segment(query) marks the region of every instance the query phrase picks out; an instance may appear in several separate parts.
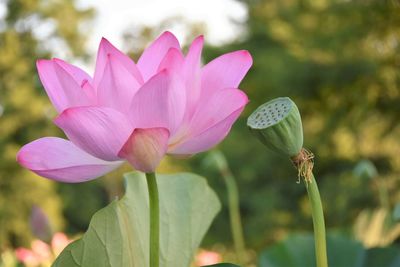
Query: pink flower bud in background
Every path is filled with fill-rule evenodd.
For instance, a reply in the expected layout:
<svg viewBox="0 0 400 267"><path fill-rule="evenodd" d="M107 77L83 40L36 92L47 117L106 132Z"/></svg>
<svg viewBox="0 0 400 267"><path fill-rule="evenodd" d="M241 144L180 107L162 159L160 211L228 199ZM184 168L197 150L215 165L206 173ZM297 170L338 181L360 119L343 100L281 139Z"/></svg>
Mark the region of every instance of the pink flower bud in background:
<svg viewBox="0 0 400 267"><path fill-rule="evenodd" d="M28 249L24 248L17 248L15 251L16 258L21 262L25 264L25 265L29 267L32 266L38 266L40 263L40 261L36 254L32 251Z"/></svg>
<svg viewBox="0 0 400 267"><path fill-rule="evenodd" d="M18 248L15 250L15 254L18 260L24 264L29 267L49 266L68 244L72 242L64 233L58 232L51 238L51 246L44 242L36 239L31 242L31 249L23 248Z"/></svg>
<svg viewBox="0 0 400 267"><path fill-rule="evenodd" d="M54 256L58 256L67 245L72 242L64 233L58 232L54 234L54 235L51 242L51 246Z"/></svg>
<svg viewBox="0 0 400 267"><path fill-rule="evenodd" d="M31 210L30 223L31 229L34 236L46 242L50 242L52 234L52 232L49 220L47 216L41 208L35 205L34 205Z"/></svg>
<svg viewBox="0 0 400 267"><path fill-rule="evenodd" d="M31 242L31 246L32 250L40 261L43 262L44 262L52 258L52 253L51 249L49 245L40 240L35 240Z"/></svg>
<svg viewBox="0 0 400 267"><path fill-rule="evenodd" d="M222 257L219 253L211 251L204 250L200 250L198 254L196 256L196 263L195 261L196 266L203 266L216 264L221 262L222 261Z"/></svg>

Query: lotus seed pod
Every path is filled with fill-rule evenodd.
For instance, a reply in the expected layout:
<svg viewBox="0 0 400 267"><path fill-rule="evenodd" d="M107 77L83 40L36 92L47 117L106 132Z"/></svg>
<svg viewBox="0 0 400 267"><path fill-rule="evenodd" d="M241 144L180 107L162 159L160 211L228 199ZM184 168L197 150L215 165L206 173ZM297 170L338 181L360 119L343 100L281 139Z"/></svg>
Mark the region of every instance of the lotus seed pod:
<svg viewBox="0 0 400 267"><path fill-rule="evenodd" d="M272 100L258 107L250 116L247 121L247 124L253 134L264 144L269 148L274 151L289 157L293 157L299 154L303 146L303 132L301 119L299 111L295 103L289 97L281 97Z"/></svg>

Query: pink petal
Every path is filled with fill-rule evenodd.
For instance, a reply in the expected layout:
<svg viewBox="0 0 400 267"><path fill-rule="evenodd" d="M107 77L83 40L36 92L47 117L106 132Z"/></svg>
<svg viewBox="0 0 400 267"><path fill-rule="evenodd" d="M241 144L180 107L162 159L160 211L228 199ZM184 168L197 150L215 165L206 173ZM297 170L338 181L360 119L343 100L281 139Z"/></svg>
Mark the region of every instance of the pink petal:
<svg viewBox="0 0 400 267"><path fill-rule="evenodd" d="M252 58L249 52L244 50L241 50L225 54L215 59L203 67L202 72L202 94L207 97L209 94L217 90L225 88L237 88L239 84L251 66L252 64Z"/></svg>
<svg viewBox="0 0 400 267"><path fill-rule="evenodd" d="M194 40L189 48L186 58L186 59L189 63L189 65L193 67L200 66L201 55L204 43L204 37L201 35L194 39Z"/></svg>
<svg viewBox="0 0 400 267"><path fill-rule="evenodd" d="M132 133L130 137L123 147L119 153L119 156L128 160L136 169L147 173L154 172L156 168L167 151L168 145L169 131L164 128L152 128L144 129L136 128Z"/></svg>
<svg viewBox="0 0 400 267"><path fill-rule="evenodd" d="M19 164L41 176L58 181L70 183L82 182L91 180L111 171L120 165L120 162L107 162L94 157L78 148L71 142L67 140L55 137L46 137L34 141L22 147L17 156L17 160Z"/></svg>
<svg viewBox="0 0 400 267"><path fill-rule="evenodd" d="M180 124L184 115L186 98L182 82L175 76L164 70L152 78L146 83L142 87L136 94L132 102L129 114L130 114L133 125L137 128L149 128L160 127L167 128L172 136Z"/></svg>
<svg viewBox="0 0 400 267"><path fill-rule="evenodd" d="M84 92L88 98L92 106L96 106L98 101L97 100L97 93L95 88L91 85L89 81L84 80L81 85L81 87Z"/></svg>
<svg viewBox="0 0 400 267"><path fill-rule="evenodd" d="M201 90L201 57L202 49L204 44L204 40L203 36L199 36L192 42L185 60L183 74L185 77L185 85L186 89L187 103L184 122L190 120L194 112L195 112L196 104L200 96Z"/></svg>
<svg viewBox="0 0 400 267"><path fill-rule="evenodd" d="M59 60L38 60L37 65L39 76L51 101L58 112L61 112L70 107L90 105L92 102L81 87L81 83L78 83L79 78L85 76L84 71L78 72L76 67L69 65L66 67L68 63L63 63ZM74 67L75 72L73 74L69 73Z"/></svg>
<svg viewBox="0 0 400 267"><path fill-rule="evenodd" d="M201 152L210 149L224 139L229 132L232 125L237 119L247 103L249 98L239 89L227 88L214 93L208 102L202 103L200 107L197 111L192 120L185 136L172 141L168 152L171 154L182 154L186 155Z"/></svg>
<svg viewBox="0 0 400 267"><path fill-rule="evenodd" d="M111 55L116 58L119 63L134 77L139 84L143 84L143 79L141 74L133 60L116 48L106 39L102 38L99 46L96 63L96 67L94 77L94 84L96 88L101 80L108 60L108 56Z"/></svg>
<svg viewBox="0 0 400 267"><path fill-rule="evenodd" d="M180 49L179 43L175 36L171 32L165 32L159 37L148 47L145 50L139 59L137 65L139 69L142 74L144 81L146 81L156 74L160 63L167 53L170 48Z"/></svg>
<svg viewBox="0 0 400 267"><path fill-rule="evenodd" d="M185 142L178 145L179 146L173 147L173 146L169 149L168 153L174 155L189 155L194 154L208 150L215 146L225 138L229 132L231 127L234 122L238 118L244 107L243 108L233 113L227 118L200 134L191 138Z"/></svg>
<svg viewBox="0 0 400 267"><path fill-rule="evenodd" d="M117 59L114 55L110 54L107 58L108 58L104 71L103 76L98 86L98 90L97 95L98 105L110 107L125 113L129 110L129 107L133 97L140 87L140 84L136 80L127 70Z"/></svg>
<svg viewBox="0 0 400 267"><path fill-rule="evenodd" d="M76 82L76 83L80 85L85 81L92 83L92 79L86 72L79 68L73 65L68 63L63 60L56 58L54 58L53 61L55 62L70 74Z"/></svg>
<svg viewBox="0 0 400 267"><path fill-rule="evenodd" d="M182 68L184 64L185 59L182 53L179 49L174 48L170 48L158 67L158 72L163 70L166 69L172 72L176 73L180 75L182 74Z"/></svg>
<svg viewBox="0 0 400 267"><path fill-rule="evenodd" d="M201 132L228 117L230 114L246 105L248 102L248 97L242 90L234 88L224 88L226 89L219 90L215 92L210 96L208 101L198 103L198 108L195 115L194 115L190 124L190 132L195 135Z"/></svg>
<svg viewBox="0 0 400 267"><path fill-rule="evenodd" d="M87 152L96 157L109 161L119 160L117 154L130 135L133 129L130 123L123 114L113 109L104 107L80 107L66 110L55 119L55 124L61 128L73 143Z"/></svg>

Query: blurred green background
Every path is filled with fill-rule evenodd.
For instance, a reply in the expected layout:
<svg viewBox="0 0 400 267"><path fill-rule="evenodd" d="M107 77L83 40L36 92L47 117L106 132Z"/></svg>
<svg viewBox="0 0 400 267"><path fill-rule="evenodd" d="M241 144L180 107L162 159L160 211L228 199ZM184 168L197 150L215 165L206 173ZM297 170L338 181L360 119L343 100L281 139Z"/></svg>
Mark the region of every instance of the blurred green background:
<svg viewBox="0 0 400 267"><path fill-rule="evenodd" d="M250 102L228 137L218 148L224 153L239 186L240 204L247 246L256 252L282 239L290 232L311 231L312 225L305 187L297 182L297 173L289 161L265 149L246 129L246 118L259 105L277 96L289 96L297 103L302 115L305 134L305 146L315 154L315 171L324 204L327 228L331 231L345 233L364 242L366 246L386 245L400 242L399 225L391 214L400 196L400 2L380 0L349 1L333 0L241 0L247 11L247 19L239 25L244 28L234 41L218 46L206 46L203 56L205 63L223 53L238 49L248 49L253 56L254 65L240 87L248 94ZM75 1L37 0L2 0L6 11L0 22L0 250L11 247L28 246L33 237L28 223L33 204L39 206L48 214L54 230L63 231L72 236L85 231L93 213L124 192L120 176L131 168L126 166L100 179L82 184L61 184L41 178L17 165L15 155L21 146L43 136L64 136L52 123L55 113L39 81L34 62L39 58L52 58L52 46L65 51L66 59L82 62L93 61L94 55L89 55L84 46L97 10L77 7ZM165 158L159 172L191 171L206 177L221 199L223 207L204 241L204 247L220 244L232 247L229 225L225 185L219 171L210 162L207 152L185 160ZM124 33L124 45L133 48L128 52L136 59L146 44L173 23L182 23L181 19L172 18L154 27L139 27ZM35 29L50 20L54 28L45 40L39 38ZM377 174L370 177L362 175L366 160L376 168ZM204 31L200 24L189 25L189 39ZM372 233L370 240L366 233Z"/></svg>

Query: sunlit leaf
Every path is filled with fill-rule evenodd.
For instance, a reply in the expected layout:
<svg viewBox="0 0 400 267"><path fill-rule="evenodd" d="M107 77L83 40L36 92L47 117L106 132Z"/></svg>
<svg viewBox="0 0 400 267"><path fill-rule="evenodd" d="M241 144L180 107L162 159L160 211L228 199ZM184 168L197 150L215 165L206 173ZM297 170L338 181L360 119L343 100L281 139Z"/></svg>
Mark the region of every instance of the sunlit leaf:
<svg viewBox="0 0 400 267"><path fill-rule="evenodd" d="M143 174L135 172L125 175L126 187L126 194L121 200L113 202L96 213L93 217L87 231L82 238L74 242L66 248L53 265L57 267L63 266L72 267L76 266L117 267L123 266L144 267L149 266L148 258L149 248L149 218L147 184ZM160 267L167 267L188 266L203 237L220 208L220 204L216 195L207 184L204 178L188 173L170 175L157 175L160 198Z"/></svg>

